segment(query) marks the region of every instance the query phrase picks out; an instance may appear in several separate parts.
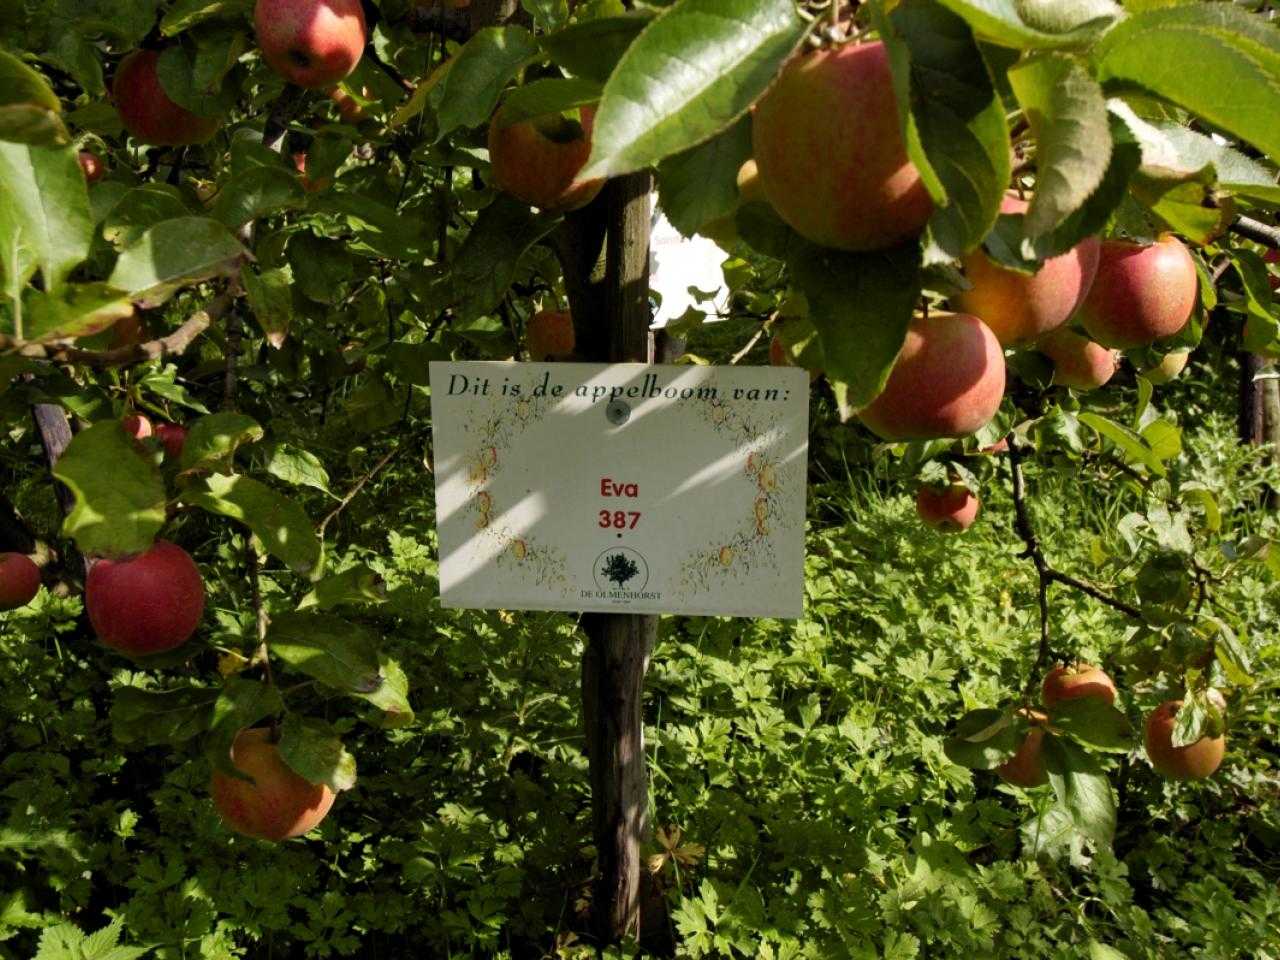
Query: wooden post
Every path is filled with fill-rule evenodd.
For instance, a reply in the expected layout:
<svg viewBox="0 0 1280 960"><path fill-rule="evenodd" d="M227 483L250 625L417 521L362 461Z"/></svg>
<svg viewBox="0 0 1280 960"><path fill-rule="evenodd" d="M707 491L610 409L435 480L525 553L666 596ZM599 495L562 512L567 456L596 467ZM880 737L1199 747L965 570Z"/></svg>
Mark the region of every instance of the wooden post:
<svg viewBox="0 0 1280 960"><path fill-rule="evenodd" d="M592 927L600 943L612 943L628 935L639 935L642 868L640 846L647 828L648 781L644 751L642 705L643 683L659 622L656 616L616 614L586 614L582 620L587 639L582 665L583 712L593 805L593 829L597 854L597 873L592 902ZM650 362L649 249L651 175L646 172L618 178L607 186L603 200L607 226L603 307L603 335L593 338L591 359L612 362Z"/></svg>
<svg viewBox="0 0 1280 960"><path fill-rule="evenodd" d="M1242 351L1238 354L1240 371L1239 378L1238 437L1241 443L1262 444L1264 437L1264 418L1263 383L1256 378L1264 363L1260 356Z"/></svg>

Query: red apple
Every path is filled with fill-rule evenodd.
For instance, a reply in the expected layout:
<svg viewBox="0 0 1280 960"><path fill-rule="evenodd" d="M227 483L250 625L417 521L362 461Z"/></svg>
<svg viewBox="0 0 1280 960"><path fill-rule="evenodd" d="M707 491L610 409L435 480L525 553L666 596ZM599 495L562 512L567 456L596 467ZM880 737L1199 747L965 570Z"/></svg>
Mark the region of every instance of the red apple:
<svg viewBox="0 0 1280 960"><path fill-rule="evenodd" d="M155 433L164 448L167 460L177 461L181 455L184 446L187 433L185 427L175 424L162 423L156 426Z"/></svg>
<svg viewBox="0 0 1280 960"><path fill-rule="evenodd" d="M577 176L590 155L595 108L589 105L580 109L580 121L560 114L552 114L503 126L503 109L495 114L488 131L488 144L494 184L500 189L528 204L548 211L570 211L586 205L598 194L603 185L603 180L578 181Z"/></svg>
<svg viewBox="0 0 1280 960"><path fill-rule="evenodd" d="M957 437L974 433L991 420L999 408L1005 387L1005 364L998 340L982 321L972 315L933 313L913 320L884 390L858 413L863 423L880 437L893 441Z"/></svg>
<svg viewBox="0 0 1280 960"><path fill-rule="evenodd" d="M1085 697L1095 697L1114 705L1117 687L1106 672L1097 667L1082 663L1068 666L1059 665L1050 670L1043 681L1042 698L1045 706L1052 707L1063 702Z"/></svg>
<svg viewBox="0 0 1280 960"><path fill-rule="evenodd" d="M1047 719L1046 715L1037 711L1025 711L1020 711L1031 721L1032 726L1011 758L993 769L1000 778L1013 785L1028 788L1039 786L1048 782L1048 774L1043 755L1044 728L1041 726Z"/></svg>
<svg viewBox="0 0 1280 960"><path fill-rule="evenodd" d="M548 310L535 313L526 324L526 344L531 360L536 361L562 360L572 356L575 346L575 336L572 315L567 311L557 311Z"/></svg>
<svg viewBox="0 0 1280 960"><path fill-rule="evenodd" d="M25 554L13 552L0 553L0 612L12 610L25 606L38 594L41 583L41 575L39 567Z"/></svg>
<svg viewBox="0 0 1280 960"><path fill-rule="evenodd" d="M1046 260L1036 274L1026 275L998 266L979 249L963 257L961 263L973 288L954 297L957 309L979 316L992 330L1004 347L1023 346L1062 326L1075 311L1091 287L1097 268L1100 244L1097 238L1089 237L1066 253ZM1000 211L1007 214L1024 213L1029 202L1014 196L1005 196Z"/></svg>
<svg viewBox="0 0 1280 960"><path fill-rule="evenodd" d="M102 161L95 153L82 149L78 154L78 161L85 179L87 183L92 184L102 179L105 173L105 167Z"/></svg>
<svg viewBox="0 0 1280 960"><path fill-rule="evenodd" d="M91 624L102 643L129 656L141 656L163 652L180 646L193 634L203 615L205 595L199 568L183 549L169 542L158 540L145 552L123 560L101 558L94 562L86 579L85 602Z"/></svg>
<svg viewBox="0 0 1280 960"><path fill-rule="evenodd" d="M153 432L152 424L147 417L141 414L130 414L122 419L121 423L124 430L128 435L136 440L142 440L152 436Z"/></svg>
<svg viewBox="0 0 1280 960"><path fill-rule="evenodd" d="M954 483L944 487L925 485L918 490L916 503L919 516L926 525L942 532L960 532L968 529L977 518L981 502L964 484Z"/></svg>
<svg viewBox="0 0 1280 960"><path fill-rule="evenodd" d="M231 750L232 765L253 779L245 780L214 770L210 788L215 806L228 827L245 836L272 841L279 841L303 835L319 824L328 813L335 799L334 793L327 785L311 783L288 766L271 740L271 731L265 728L245 728L238 733Z"/></svg>
<svg viewBox="0 0 1280 960"><path fill-rule="evenodd" d="M1049 333L1036 343L1036 349L1052 360L1054 369L1053 383L1084 392L1099 388L1109 381L1117 369L1117 361L1113 351L1100 345L1068 328L1063 327Z"/></svg>
<svg viewBox="0 0 1280 960"><path fill-rule="evenodd" d="M1153 244L1145 245L1119 240L1109 240L1102 243L1095 281L1078 312L1080 321L1091 338L1104 346L1125 349L1146 346L1177 333L1185 326L1195 306L1198 284L1195 264L1186 247L1174 237L1166 234Z"/></svg>
<svg viewBox="0 0 1280 960"><path fill-rule="evenodd" d="M200 116L176 104L164 91L157 72L159 52L145 48L131 53L120 62L113 81L113 96L123 125L132 136L142 143L159 146L176 146L202 143L211 139L220 127L219 119Z"/></svg>
<svg viewBox="0 0 1280 960"><path fill-rule="evenodd" d="M332 177L321 177L315 180L309 178L306 171L307 163L307 154L304 150L292 153L292 161L299 176L300 182L305 192L312 193L327 190L332 184Z"/></svg>
<svg viewBox="0 0 1280 960"><path fill-rule="evenodd" d="M1214 738L1204 737L1191 744L1180 747L1173 747L1172 737L1178 711L1182 704L1182 700L1171 700L1163 703L1148 716L1145 729L1145 748L1153 767L1168 778L1177 780L1204 779L1213 774L1222 762L1225 752L1225 735Z"/></svg>
<svg viewBox="0 0 1280 960"><path fill-rule="evenodd" d="M360 0L257 0L254 10L255 28L263 57L270 67L290 82L305 88L330 88L354 71L362 55L366 39L366 25Z"/></svg>
<svg viewBox="0 0 1280 960"><path fill-rule="evenodd" d="M1280 250L1270 249L1262 256L1265 264L1273 264L1280 263ZM1268 280L1270 287L1273 291L1280 289L1280 277L1276 273L1268 270Z"/></svg>
<svg viewBox="0 0 1280 960"><path fill-rule="evenodd" d="M791 60L753 111L753 152L764 193L781 218L808 240L823 246L859 251L888 248L921 232L934 208L917 169L907 157L886 49L881 42L846 45L804 53Z"/></svg>

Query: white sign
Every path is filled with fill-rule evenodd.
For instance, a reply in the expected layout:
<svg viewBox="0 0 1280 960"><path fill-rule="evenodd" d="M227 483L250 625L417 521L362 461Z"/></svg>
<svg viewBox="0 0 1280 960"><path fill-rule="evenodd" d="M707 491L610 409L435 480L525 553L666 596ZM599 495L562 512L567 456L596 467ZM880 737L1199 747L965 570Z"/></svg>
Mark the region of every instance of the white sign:
<svg viewBox="0 0 1280 960"><path fill-rule="evenodd" d="M445 607L549 609L615 612L798 617L802 615L809 384L807 371L795 368L469 362L430 364L441 600Z"/></svg>

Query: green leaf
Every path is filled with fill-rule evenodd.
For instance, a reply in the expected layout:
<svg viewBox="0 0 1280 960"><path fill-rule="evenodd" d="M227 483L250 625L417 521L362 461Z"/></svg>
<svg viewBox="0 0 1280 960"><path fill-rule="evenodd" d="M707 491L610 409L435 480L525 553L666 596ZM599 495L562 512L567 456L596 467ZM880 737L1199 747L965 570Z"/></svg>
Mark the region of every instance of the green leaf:
<svg viewBox="0 0 1280 960"><path fill-rule="evenodd" d="M1205 528L1208 532L1215 533L1222 528L1222 515L1214 491L1204 484L1197 481L1182 484L1178 491L1179 497L1183 502L1193 501L1199 505L1204 512L1205 520Z"/></svg>
<svg viewBox="0 0 1280 960"><path fill-rule="evenodd" d="M20 230L23 244L33 253L42 273L45 292L55 293L71 272L89 253L93 228L87 189L75 149L68 147L54 149L0 141L0 189L11 222Z"/></svg>
<svg viewBox="0 0 1280 960"><path fill-rule="evenodd" d="M977 246L994 224L1010 174L1010 148L1004 108L992 84L968 25L938 4L918 1L900 4L881 28L887 43L907 149L936 205L927 227L926 265L953 259Z"/></svg>
<svg viewBox="0 0 1280 960"><path fill-rule="evenodd" d="M521 0L521 6L530 16L539 30L544 32L553 30L563 26L570 16L568 0Z"/></svg>
<svg viewBox="0 0 1280 960"><path fill-rule="evenodd" d="M629 12L623 15L584 20L540 38L541 45L555 63L573 75L603 85L635 39L653 18L654 14L647 10Z"/></svg>
<svg viewBox="0 0 1280 960"><path fill-rule="evenodd" d="M145 307L159 306L180 288L216 276L234 274L247 252L225 226L212 219L197 217L185 217L157 223L122 251L108 282L112 286L129 292L136 303Z"/></svg>
<svg viewBox="0 0 1280 960"><path fill-rule="evenodd" d="M271 475L285 482L298 486L310 487L331 495L328 474L321 460L309 451L288 443L273 443L264 450L265 458L264 468Z"/></svg>
<svg viewBox="0 0 1280 960"><path fill-rule="evenodd" d="M209 734L205 745L206 754L216 770L239 779L250 779L231 763L231 749L236 737L240 731L284 710L284 704L277 687L254 680L236 677L226 682L213 705Z"/></svg>
<svg viewBox="0 0 1280 960"><path fill-rule="evenodd" d="M398 341L388 345L386 352L388 367L398 380L417 386L429 387L429 363L437 361L447 361L451 359L450 352L441 344L435 342L413 343Z"/></svg>
<svg viewBox="0 0 1280 960"><path fill-rule="evenodd" d="M1158 476L1164 477L1166 469L1161 459L1140 436L1128 428L1095 413L1086 412L1079 414L1079 421L1113 443L1119 450L1127 462L1142 464Z"/></svg>
<svg viewBox="0 0 1280 960"><path fill-rule="evenodd" d="M1025 733L1025 728L1014 721L1009 712L999 709L990 708L971 711L963 716L957 723L952 735L944 742L944 752L951 761L971 769L990 770L1005 762L1017 749Z"/></svg>
<svg viewBox="0 0 1280 960"><path fill-rule="evenodd" d="M504 99L498 117L499 127L506 127L534 118L563 113L594 103L600 99L602 88L599 83L581 78L543 78L513 89Z"/></svg>
<svg viewBox="0 0 1280 960"><path fill-rule="evenodd" d="M297 610L318 609L323 610L346 604L384 603L387 599L386 585L381 576L367 566L358 565L340 573L324 578L299 602Z"/></svg>
<svg viewBox="0 0 1280 960"><path fill-rule="evenodd" d="M1062 702L1049 709L1050 721L1053 727L1068 735L1085 746L1108 752L1125 753L1134 747L1134 734L1127 718L1120 710L1099 697L1080 697Z"/></svg>
<svg viewBox="0 0 1280 960"><path fill-rule="evenodd" d="M437 141L459 127L473 127L484 123L493 112L504 88L525 64L537 56L539 47L532 34L521 26L486 27L471 37L455 57L452 65L435 86L431 98L437 108Z"/></svg>
<svg viewBox="0 0 1280 960"><path fill-rule="evenodd" d="M310 520L300 505L256 480L244 476L221 474L212 474L182 491L181 498L184 503L202 508L212 513L241 521L261 540L266 550L297 573L306 574L314 570L320 560L321 545Z"/></svg>
<svg viewBox="0 0 1280 960"><path fill-rule="evenodd" d="M235 228L248 222L284 210L305 206L306 195L298 176L281 167L255 166L235 174L220 190L211 212L213 217L228 227Z"/></svg>
<svg viewBox="0 0 1280 960"><path fill-rule="evenodd" d="M347 193L328 193L314 206L318 211L339 217L344 225L356 234L357 238L379 256L389 259L422 261L433 251L434 239L429 239L419 218L405 216L391 207L377 203L366 196Z"/></svg>
<svg viewBox="0 0 1280 960"><path fill-rule="evenodd" d="M1089 953L1088 960L1129 960L1129 956L1115 948L1095 940L1090 940L1088 945Z"/></svg>
<svg viewBox="0 0 1280 960"><path fill-rule="evenodd" d="M1244 346L1246 350L1260 352L1268 350L1280 331L1280 317L1276 316L1269 275L1265 261L1254 251L1244 248L1232 248L1227 251L1231 265L1239 277L1244 298L1244 304L1249 320L1245 327Z"/></svg>
<svg viewBox="0 0 1280 960"><path fill-rule="evenodd" d="M160 83L166 95L178 105L199 116L217 117L227 113L235 107L238 94L237 86L230 82L229 73L245 46L244 36L234 31L219 31L201 34L196 49L192 50L185 44L170 44L160 54L156 68Z"/></svg>
<svg viewBox="0 0 1280 960"><path fill-rule="evenodd" d="M166 183L146 183L128 190L102 219L102 237L119 250L135 242L151 227L166 220L189 217L191 212L178 189Z"/></svg>
<svg viewBox="0 0 1280 960"><path fill-rule="evenodd" d="M1275 27L1229 3L1208 3L1157 9L1125 18L1106 33L1092 50L1098 80L1109 90L1137 89L1149 92L1193 113L1273 157L1280 157L1280 126L1275 120L1280 90L1280 48Z"/></svg>
<svg viewBox="0 0 1280 960"><path fill-rule="evenodd" d="M250 417L232 412L220 412L198 419L190 424L179 463L180 470L184 472L197 469L228 465L235 451L241 444L260 441L264 434L262 427Z"/></svg>
<svg viewBox="0 0 1280 960"><path fill-rule="evenodd" d="M1046 733L1042 742L1043 754L1051 785L1058 802L1070 815L1076 829L1098 848L1109 849L1116 828L1116 804L1111 785L1095 758L1073 741Z"/></svg>
<svg viewBox="0 0 1280 960"><path fill-rule="evenodd" d="M293 274L289 264L259 273L246 262L241 269L241 281L254 318L263 332L265 339L277 350L283 346L288 334L294 314L292 291Z"/></svg>
<svg viewBox="0 0 1280 960"><path fill-rule="evenodd" d="M0 49L0 141L18 142L43 147L54 147L66 144L70 138L61 117L61 104L42 75L8 52Z"/></svg>
<svg viewBox="0 0 1280 960"><path fill-rule="evenodd" d="M177 0L160 21L160 33L165 36L174 36L187 30L194 25L213 19L239 19L246 18L251 14L253 7L253 0Z"/></svg>
<svg viewBox="0 0 1280 960"><path fill-rule="evenodd" d="M965 19L981 39L1000 45L1021 49L1034 49L1079 46L1087 43L1115 17L1121 12L1119 6L1109 0L973 0L940 0L946 7Z"/></svg>
<svg viewBox="0 0 1280 960"><path fill-rule="evenodd" d="M594 124L592 155L580 175L582 179L614 176L644 168L709 139L738 119L765 90L807 32L808 26L797 14L792 0L679 0L644 29L609 76Z"/></svg>
<svg viewBox="0 0 1280 960"><path fill-rule="evenodd" d="M140 454L134 440L127 435L118 420L99 421L76 435L52 470L54 476L66 484L75 497L75 506L65 519L63 533L74 540L79 550L88 556L120 556L139 553L149 548L165 522L165 491L163 481L154 463Z"/></svg>
<svg viewBox="0 0 1280 960"><path fill-rule="evenodd" d="M687 237L713 220L731 215L741 202L736 180L739 170L752 154L750 119L743 118L726 130L701 145L663 160L658 169L659 204L664 214L676 229Z"/></svg>
<svg viewBox="0 0 1280 960"><path fill-rule="evenodd" d="M408 679L398 661L379 653L379 665L384 681L380 687L371 693L359 695L382 712L380 727L386 729L400 728L411 724L415 716L408 699Z"/></svg>
<svg viewBox="0 0 1280 960"><path fill-rule="evenodd" d="M165 691L144 690L132 687L122 687L115 691L110 714L114 739L122 744L140 747L182 743L205 732L212 721L214 704L220 694L218 689L186 687Z"/></svg>
<svg viewBox="0 0 1280 960"><path fill-rule="evenodd" d="M1078 58L1058 53L1045 53L1026 58L1009 71L1009 80L1037 140L1037 178L1035 194L1026 214L1026 231L1033 238L1051 232L1080 207L1102 182L1112 151L1108 114L1101 88Z"/></svg>
<svg viewBox="0 0 1280 960"><path fill-rule="evenodd" d="M100 283L67 284L51 295L35 289L29 291L24 304L27 320L25 328L26 339L35 341L82 337L102 332L110 328L120 319L134 313L133 303L124 292Z"/></svg>
<svg viewBox="0 0 1280 960"><path fill-rule="evenodd" d="M149 373L138 381L139 386L148 392L202 414L209 415L209 409L189 392L186 386L178 382L177 366L173 364L167 364L162 368Z"/></svg>
<svg viewBox="0 0 1280 960"><path fill-rule="evenodd" d="M1181 430L1172 423L1164 419L1158 419L1151 422L1140 431L1141 436L1156 457L1162 461L1166 461L1176 458L1182 452L1181 435Z"/></svg>
<svg viewBox="0 0 1280 960"><path fill-rule="evenodd" d="M369 629L330 615L312 612L296 612L274 616L268 631L267 642L271 653L292 667L335 689L346 693L365 696L375 693L385 682L378 662L376 639Z"/></svg>
<svg viewBox="0 0 1280 960"><path fill-rule="evenodd" d="M335 791L350 790L356 783L356 758L346 750L333 727L322 720L306 718L290 713L283 721L278 749L281 757L292 770L313 784L325 784Z"/></svg>
<svg viewBox="0 0 1280 960"><path fill-rule="evenodd" d="M810 310L809 319L820 335L827 378L848 384L848 402L857 408L865 405L882 390L902 345L921 289L919 245L914 240L896 248L876 253L849 253L808 246L791 255L789 262L794 284L806 295Z"/></svg>
<svg viewBox="0 0 1280 960"><path fill-rule="evenodd" d="M472 320L489 312L499 303L514 279L519 261L524 252L548 234L561 221L558 215L544 213L534 214L527 205L504 195L496 198L480 215L453 261L424 271L419 282L424 285L423 295L433 309L453 308L460 323Z"/></svg>

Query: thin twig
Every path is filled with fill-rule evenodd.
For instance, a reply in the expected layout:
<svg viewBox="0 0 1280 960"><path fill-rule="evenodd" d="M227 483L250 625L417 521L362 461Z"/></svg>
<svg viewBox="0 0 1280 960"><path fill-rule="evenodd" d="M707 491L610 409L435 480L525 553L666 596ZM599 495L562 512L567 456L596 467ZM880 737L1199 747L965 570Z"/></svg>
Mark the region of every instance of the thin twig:
<svg viewBox="0 0 1280 960"><path fill-rule="evenodd" d="M1037 657L1029 682L1028 693L1033 689L1041 668L1051 658L1048 592L1052 572L1048 565L1030 520L1026 502L1025 480L1022 469L1022 451L1015 434L1011 432L1007 439L1015 512L1015 529L1025 545L1023 556L1031 559L1036 569L1038 584L1037 592L1040 621L1040 634Z"/></svg>
<svg viewBox="0 0 1280 960"><path fill-rule="evenodd" d="M1280 228L1279 228L1245 216L1239 216L1229 227L1230 231L1258 243L1274 249L1280 249Z"/></svg>
<svg viewBox="0 0 1280 960"><path fill-rule="evenodd" d="M342 499L321 521L317 530L318 535L322 540L328 524L341 513L360 492L366 484L392 460L404 448L398 444L387 453L361 478L356 483Z"/></svg>
<svg viewBox="0 0 1280 960"><path fill-rule="evenodd" d="M222 410L234 410L236 406L237 380L237 363L243 339L243 322L238 311L232 310L227 314L225 328L225 339L224 378Z"/></svg>
<svg viewBox="0 0 1280 960"><path fill-rule="evenodd" d="M27 357L60 363L77 364L100 369L127 365L154 359L181 355L214 322L221 318L231 306L238 291L227 290L191 316L176 330L164 337L144 343L103 351L82 350L65 344L24 344L0 334L0 354L11 352Z"/></svg>
<svg viewBox="0 0 1280 960"><path fill-rule="evenodd" d="M250 589L252 609L254 613L257 648L254 659L262 662L265 682L269 685L275 685L266 641L269 619L262 602L259 571L260 559L251 538L246 538L246 564Z"/></svg>
<svg viewBox="0 0 1280 960"><path fill-rule="evenodd" d="M1146 619L1138 608L1112 596L1099 587L1088 582L1056 570L1050 569L1047 574L1051 580L1074 588L1090 596L1096 600L1145 624Z"/></svg>
<svg viewBox="0 0 1280 960"><path fill-rule="evenodd" d="M749 353L765 333L765 326L762 325L745 345L730 358L729 365L735 365Z"/></svg>

